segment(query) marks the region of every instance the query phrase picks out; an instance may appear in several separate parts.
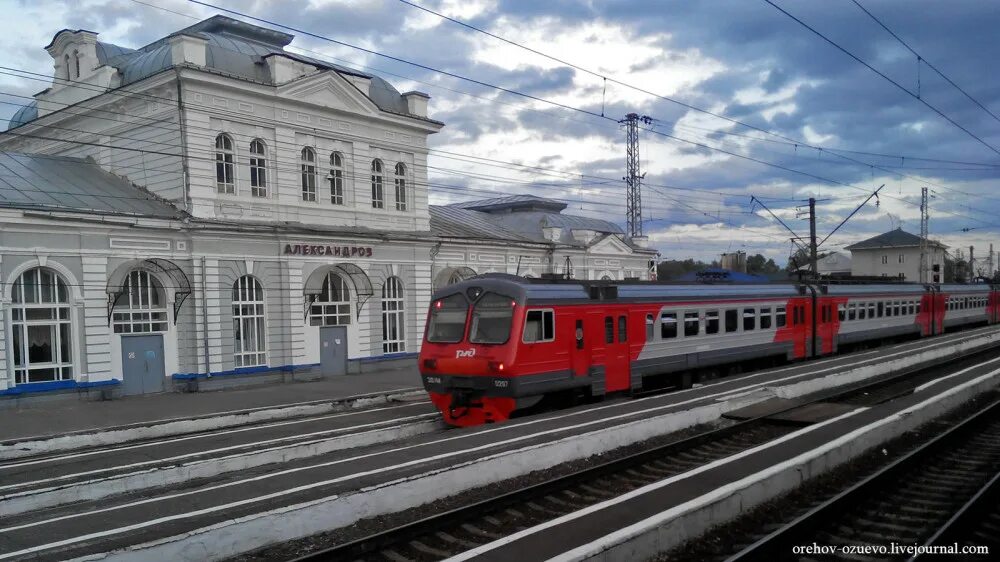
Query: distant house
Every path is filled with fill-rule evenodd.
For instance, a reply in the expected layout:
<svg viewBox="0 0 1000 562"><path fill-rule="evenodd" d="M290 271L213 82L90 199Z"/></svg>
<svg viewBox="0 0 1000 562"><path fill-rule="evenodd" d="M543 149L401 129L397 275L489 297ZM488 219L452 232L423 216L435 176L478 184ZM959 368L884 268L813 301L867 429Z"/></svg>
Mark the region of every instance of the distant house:
<svg viewBox="0 0 1000 562"><path fill-rule="evenodd" d="M840 252L833 252L818 257L817 268L819 274L824 277L846 277L852 274L852 258ZM798 268L798 271L807 272L811 269L808 263Z"/></svg>
<svg viewBox="0 0 1000 562"><path fill-rule="evenodd" d="M921 238L900 228L845 247L852 253L850 268L852 276L895 277L914 282L920 282L920 261ZM927 281L936 283L943 281L943 271L947 246L933 240L928 240ZM936 264L938 271L933 271Z"/></svg>

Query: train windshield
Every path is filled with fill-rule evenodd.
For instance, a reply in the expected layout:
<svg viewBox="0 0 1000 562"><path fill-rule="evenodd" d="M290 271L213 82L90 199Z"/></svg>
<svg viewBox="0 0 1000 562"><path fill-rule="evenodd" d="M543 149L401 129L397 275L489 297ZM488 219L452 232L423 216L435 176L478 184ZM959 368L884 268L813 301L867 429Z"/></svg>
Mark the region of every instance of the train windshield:
<svg viewBox="0 0 1000 562"><path fill-rule="evenodd" d="M472 319L469 331L469 341L473 343L488 344L504 344L509 338L515 305L514 299L492 292L486 292L475 304L473 308Z"/></svg>
<svg viewBox="0 0 1000 562"><path fill-rule="evenodd" d="M438 300L432 304L427 335L427 341L437 343L457 343L461 341L464 334L468 308L468 302L462 294L454 294Z"/></svg>

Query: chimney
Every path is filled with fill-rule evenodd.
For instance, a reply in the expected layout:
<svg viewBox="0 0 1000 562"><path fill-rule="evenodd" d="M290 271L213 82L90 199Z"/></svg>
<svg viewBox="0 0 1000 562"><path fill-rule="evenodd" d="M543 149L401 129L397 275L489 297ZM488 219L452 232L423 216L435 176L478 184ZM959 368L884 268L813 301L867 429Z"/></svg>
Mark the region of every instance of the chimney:
<svg viewBox="0 0 1000 562"><path fill-rule="evenodd" d="M206 64L206 50L207 40L193 35L173 35L168 38L168 43L170 47L171 61L173 65L185 64L185 63L204 67Z"/></svg>
<svg viewBox="0 0 1000 562"><path fill-rule="evenodd" d="M562 228L557 226L551 226L542 228L545 239L552 242L558 242L561 236Z"/></svg>
<svg viewBox="0 0 1000 562"><path fill-rule="evenodd" d="M406 101L409 114L421 117L427 117L427 111L429 95L425 93L417 91L412 91L401 94Z"/></svg>

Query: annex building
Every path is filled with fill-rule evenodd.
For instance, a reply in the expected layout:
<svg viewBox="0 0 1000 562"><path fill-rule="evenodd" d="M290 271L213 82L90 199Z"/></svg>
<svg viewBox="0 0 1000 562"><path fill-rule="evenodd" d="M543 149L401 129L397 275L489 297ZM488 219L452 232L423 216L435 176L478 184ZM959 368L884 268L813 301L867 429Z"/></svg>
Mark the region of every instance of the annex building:
<svg viewBox="0 0 1000 562"><path fill-rule="evenodd" d="M45 47L54 62L51 82L17 113L0 139L0 397L73 389L130 394L328 376L411 358L418 349L433 289L483 272L501 272L529 276L557 273L584 279L649 278L657 253L607 221L564 214L565 204L536 196L510 196L438 206L430 205L427 182L428 137L445 126L428 115L428 96L420 92L400 93L382 78L286 51L293 36L217 15L136 50L101 42L96 32L63 30Z"/></svg>

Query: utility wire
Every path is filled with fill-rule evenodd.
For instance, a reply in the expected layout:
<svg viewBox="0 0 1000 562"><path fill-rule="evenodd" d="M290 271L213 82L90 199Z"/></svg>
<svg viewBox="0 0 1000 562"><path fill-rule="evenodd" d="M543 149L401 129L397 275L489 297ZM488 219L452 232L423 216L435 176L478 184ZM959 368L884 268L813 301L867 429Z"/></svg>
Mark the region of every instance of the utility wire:
<svg viewBox="0 0 1000 562"><path fill-rule="evenodd" d="M932 105L920 96L875 68L865 61L792 14L780 7L771 0L762 0L796 22L834 47L850 57L899 89L915 99L934 112L996 154L1000 155L1000 151Z"/></svg>

